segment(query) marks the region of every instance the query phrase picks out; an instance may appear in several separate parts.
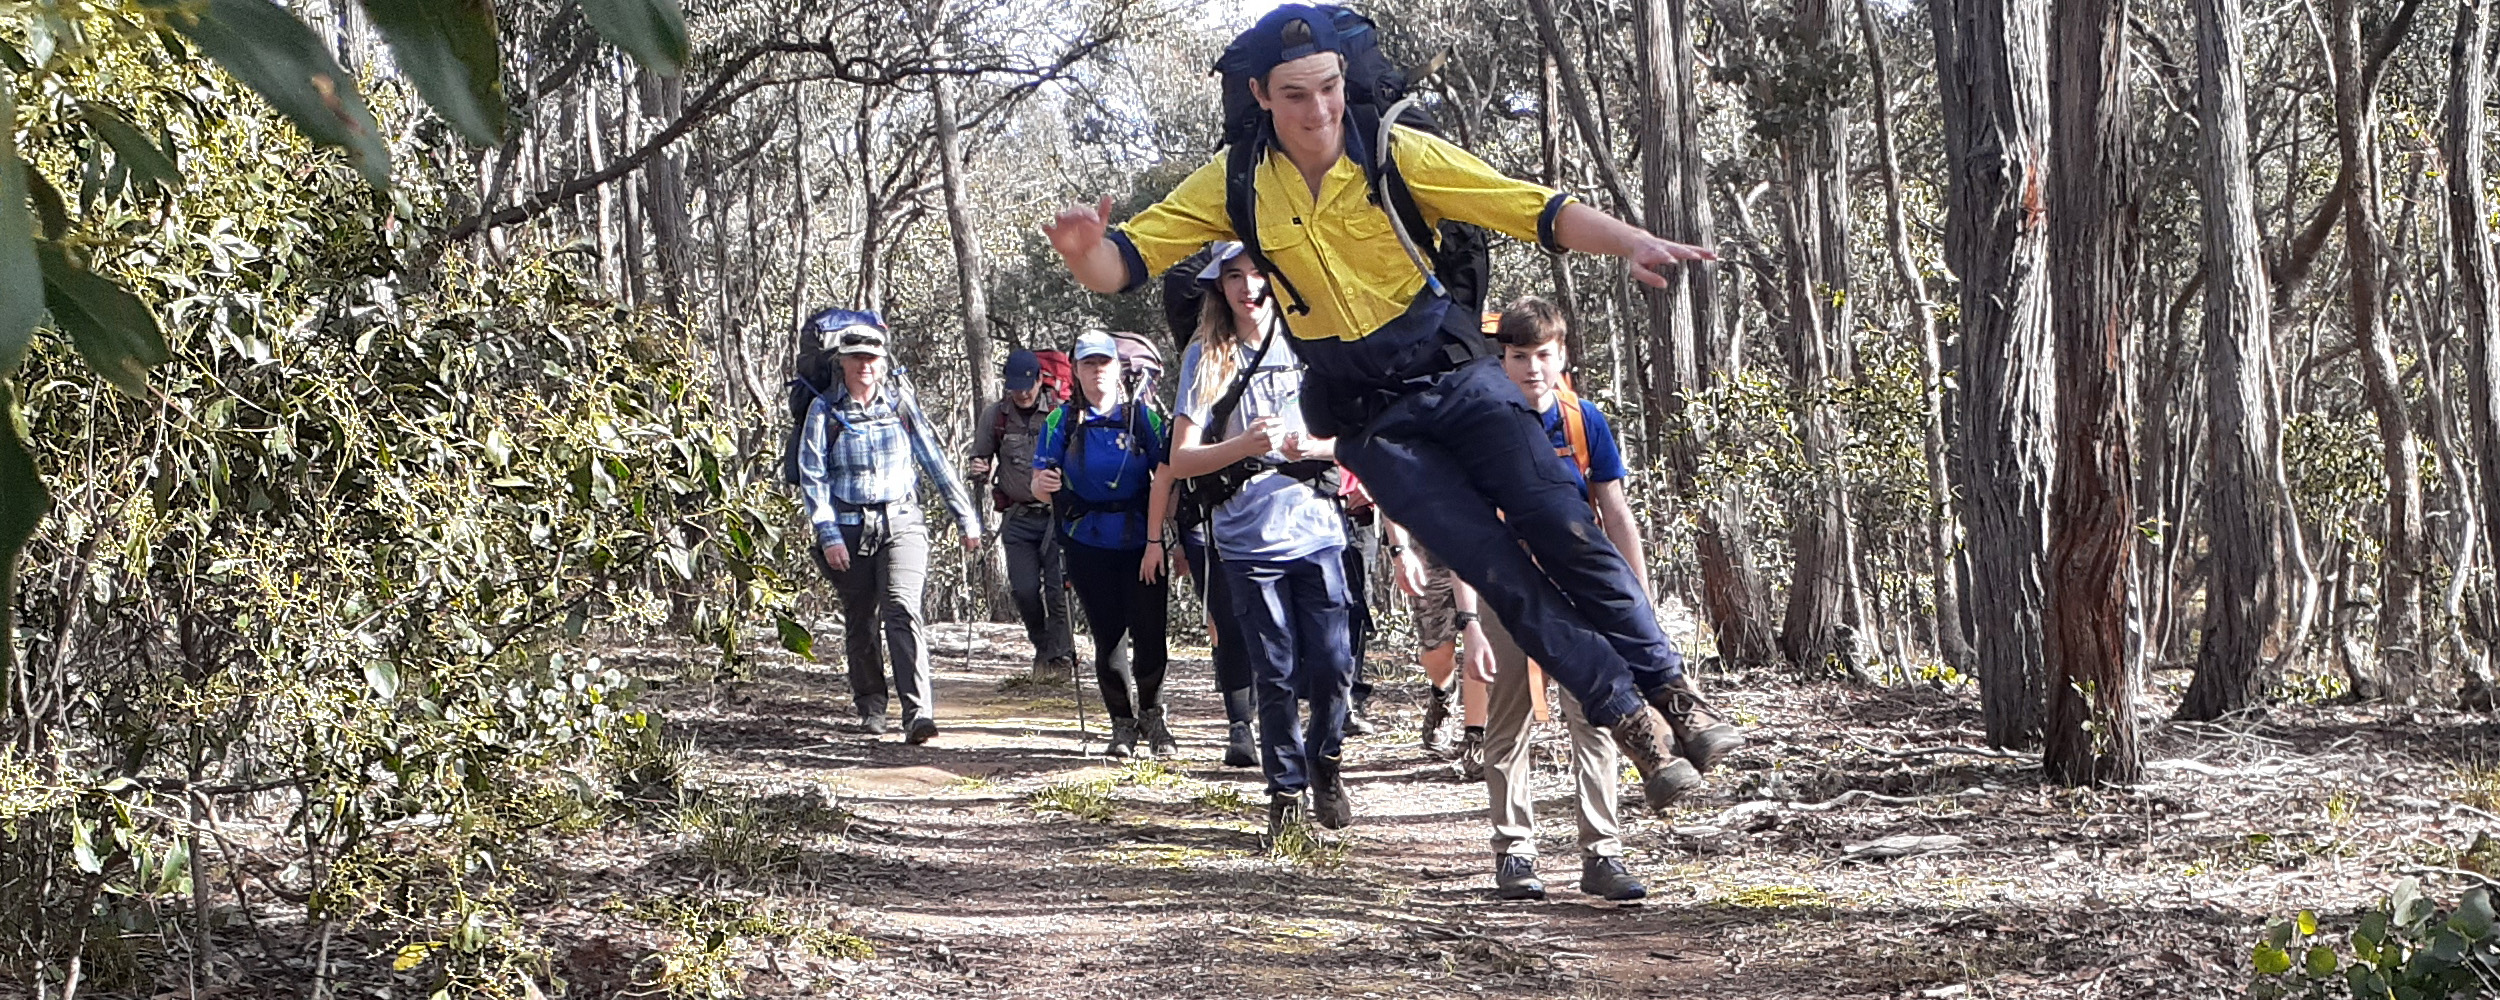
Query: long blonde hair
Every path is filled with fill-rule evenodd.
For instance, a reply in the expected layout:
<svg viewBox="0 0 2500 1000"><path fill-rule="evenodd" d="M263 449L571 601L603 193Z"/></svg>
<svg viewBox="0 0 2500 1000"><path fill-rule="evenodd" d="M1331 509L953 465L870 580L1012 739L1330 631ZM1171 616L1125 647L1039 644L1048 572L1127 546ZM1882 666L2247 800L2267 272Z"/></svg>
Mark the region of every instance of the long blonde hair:
<svg viewBox="0 0 2500 1000"><path fill-rule="evenodd" d="M1229 300L1220 281L1202 300L1199 323L1195 338L1200 350L1190 408L1210 410L1222 397L1236 378L1241 364L1240 347L1246 344ZM1221 434L1222 428L1206 428L1208 434Z"/></svg>

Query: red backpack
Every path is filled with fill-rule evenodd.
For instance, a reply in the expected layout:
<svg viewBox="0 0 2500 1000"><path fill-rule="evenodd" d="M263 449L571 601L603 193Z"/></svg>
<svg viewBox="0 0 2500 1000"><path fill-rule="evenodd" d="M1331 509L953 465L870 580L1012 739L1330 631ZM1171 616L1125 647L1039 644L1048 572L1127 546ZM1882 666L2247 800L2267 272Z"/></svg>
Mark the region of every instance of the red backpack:
<svg viewBox="0 0 2500 1000"><path fill-rule="evenodd" d="M1073 367L1068 354L1060 350L1038 350L1034 352L1039 362L1041 371L1040 387L1057 400L1064 400L1072 397L1073 379Z"/></svg>

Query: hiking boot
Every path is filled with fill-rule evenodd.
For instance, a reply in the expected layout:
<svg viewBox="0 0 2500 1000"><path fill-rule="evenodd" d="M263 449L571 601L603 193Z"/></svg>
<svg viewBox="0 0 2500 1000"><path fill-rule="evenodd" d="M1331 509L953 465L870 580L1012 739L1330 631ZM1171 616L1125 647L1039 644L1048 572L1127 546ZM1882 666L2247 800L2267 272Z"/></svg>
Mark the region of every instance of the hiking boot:
<svg viewBox="0 0 2500 1000"><path fill-rule="evenodd" d="M860 724L865 733L871 736L882 736L888 729L888 721L885 715L881 712L876 714L864 714L860 716Z"/></svg>
<svg viewBox="0 0 2500 1000"><path fill-rule="evenodd" d="M1139 734L1137 721L1133 719L1114 718L1108 745L1105 752L1108 756L1126 759L1139 756L1136 746Z"/></svg>
<svg viewBox="0 0 2500 1000"><path fill-rule="evenodd" d="M1707 773L1727 753L1747 742L1736 727L1702 697L1691 675L1686 673L1675 684L1653 689L1645 694L1649 703L1656 708L1671 730L1677 751L1700 772Z"/></svg>
<svg viewBox="0 0 2500 1000"><path fill-rule="evenodd" d="M1426 752L1437 755L1446 755L1450 749L1450 743L1442 733L1452 715L1453 704L1456 699L1453 690L1434 685L1431 696L1424 710L1421 726L1422 732L1422 747Z"/></svg>
<svg viewBox="0 0 2500 1000"><path fill-rule="evenodd" d="M908 744L915 745L925 744L938 734L938 727L934 720L924 717L911 723L905 736L905 740Z"/></svg>
<svg viewBox="0 0 2500 1000"><path fill-rule="evenodd" d="M1037 664L1034 672L1037 680L1050 685L1065 685L1074 683L1076 676L1077 657L1072 653L1059 655Z"/></svg>
<svg viewBox="0 0 2500 1000"><path fill-rule="evenodd" d="M1342 779L1342 762L1340 758L1313 757L1310 762L1313 812L1319 825L1328 829L1342 829L1352 822L1351 803Z"/></svg>
<svg viewBox="0 0 2500 1000"><path fill-rule="evenodd" d="M1459 775L1464 782L1482 782L1484 771L1484 734L1481 728L1471 727L1465 731L1456 752L1456 762Z"/></svg>
<svg viewBox="0 0 2500 1000"><path fill-rule="evenodd" d="M1268 841L1273 845L1286 830L1307 825L1309 808L1302 792L1271 793L1268 809Z"/></svg>
<svg viewBox="0 0 2500 1000"><path fill-rule="evenodd" d="M1618 857L1590 855L1584 857L1583 872L1579 885L1581 893L1612 901L1627 901L1646 897L1646 887L1630 874Z"/></svg>
<svg viewBox="0 0 2500 1000"><path fill-rule="evenodd" d="M1373 735L1378 729L1377 725L1370 721L1360 708L1349 710L1342 731L1344 736L1352 737Z"/></svg>
<svg viewBox="0 0 2500 1000"><path fill-rule="evenodd" d="M1505 900L1542 900L1546 898L1546 890L1534 869L1534 859L1530 856L1505 854L1497 857L1495 898Z"/></svg>
<svg viewBox="0 0 2500 1000"><path fill-rule="evenodd" d="M1140 732L1155 757L1163 759L1176 759L1179 754L1176 741L1166 726L1164 708L1155 708L1148 710L1139 721Z"/></svg>
<svg viewBox="0 0 2500 1000"><path fill-rule="evenodd" d="M1228 739L1223 762L1228 767L1254 767L1259 765L1258 751L1252 736L1251 725L1245 722L1230 723Z"/></svg>
<svg viewBox="0 0 2500 1000"><path fill-rule="evenodd" d="M1609 730L1623 756L1632 762L1641 776L1644 801L1653 812L1663 812L1679 799L1702 786L1704 780L1691 763L1674 753L1673 734L1658 713L1644 708L1619 718Z"/></svg>

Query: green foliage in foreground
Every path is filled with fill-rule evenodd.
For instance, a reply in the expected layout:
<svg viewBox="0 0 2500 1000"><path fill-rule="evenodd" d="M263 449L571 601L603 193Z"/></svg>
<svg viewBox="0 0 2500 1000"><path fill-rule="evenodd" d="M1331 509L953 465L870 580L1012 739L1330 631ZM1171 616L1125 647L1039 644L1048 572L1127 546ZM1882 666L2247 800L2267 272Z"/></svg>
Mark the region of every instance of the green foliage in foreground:
<svg viewBox="0 0 2500 1000"><path fill-rule="evenodd" d="M609 307L573 258L520 248L503 257L435 256L446 196L422 177L379 189L385 154L424 162L457 154L423 129L369 128L355 157L314 146L339 141L267 89L318 81L235 69L236 55L295 39L292 18L259 2L149 3L0 7L0 300L21 307L38 284L45 309L0 317L0 609L14 613L23 655L0 642L0 928L0 978L135 993L179 982L219 927L282 927L359 941L332 974L423 995L525 996L554 983L547 952L520 917L543 898L529 877L549 836L609 821L620 807L617 785L649 786L666 755L629 675L585 648L602 627L672 628L715 643L735 665L740 628L787 606L786 500L753 478L716 406L709 365L668 318ZM661 36L675 5L652 0L626 7ZM484 100L499 91L442 63L437 73ZM413 112L386 92L370 108L394 127ZM318 45L278 52L335 71ZM476 42L472 30L442 51L456 63ZM493 125L497 111L472 109L467 126Z"/></svg>
<svg viewBox="0 0 2500 1000"><path fill-rule="evenodd" d="M2500 991L2500 939L2489 889L2477 888L2465 892L2454 910L2443 910L2422 894L2415 879L2398 882L2385 905L2364 914L2348 938L2339 941L2321 933L2315 914L2304 911L2292 920L2273 920L2251 953L2255 975L2246 995L2257 998L2354 998L2358 1000L2437 1000L2454 997L2484 997Z"/></svg>

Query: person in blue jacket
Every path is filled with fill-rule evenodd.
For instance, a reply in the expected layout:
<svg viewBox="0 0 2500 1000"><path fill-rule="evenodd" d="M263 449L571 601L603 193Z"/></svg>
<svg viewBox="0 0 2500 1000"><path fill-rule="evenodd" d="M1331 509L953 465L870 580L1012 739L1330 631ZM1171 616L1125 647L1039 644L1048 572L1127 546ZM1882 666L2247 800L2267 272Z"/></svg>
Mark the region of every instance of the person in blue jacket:
<svg viewBox="0 0 2500 1000"><path fill-rule="evenodd" d="M1150 581L1139 570L1150 549L1167 546L1159 525L1148 523L1149 492L1156 469L1168 459L1169 418L1137 394L1111 334L1091 331L1079 337L1072 353L1077 395L1048 416L1035 451L1032 493L1059 510L1064 568L1093 635L1095 672L1112 728L1108 752L1112 757L1176 756L1179 750L1166 724L1162 694L1166 673L1168 583L1158 574Z"/></svg>

